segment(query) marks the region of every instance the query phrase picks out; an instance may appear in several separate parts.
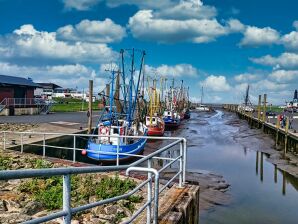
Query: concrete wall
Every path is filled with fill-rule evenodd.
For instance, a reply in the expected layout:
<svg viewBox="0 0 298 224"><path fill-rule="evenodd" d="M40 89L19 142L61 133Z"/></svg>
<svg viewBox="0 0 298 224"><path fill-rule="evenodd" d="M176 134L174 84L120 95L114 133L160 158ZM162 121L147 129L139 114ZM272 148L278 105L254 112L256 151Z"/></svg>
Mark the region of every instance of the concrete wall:
<svg viewBox="0 0 298 224"><path fill-rule="evenodd" d="M38 108L14 108L14 115L34 115L39 114L39 112ZM7 108L5 109L0 112L0 116L9 116L9 109Z"/></svg>
<svg viewBox="0 0 298 224"><path fill-rule="evenodd" d="M198 224L199 220L199 186L195 185L186 185L182 188L180 188L175 185L168 189L164 195L160 197L159 202L159 210L158 208L159 213L158 224ZM133 223L141 224L146 223L146 213L142 213L144 214Z"/></svg>
<svg viewBox="0 0 298 224"><path fill-rule="evenodd" d="M0 113L0 116L9 116L9 109L5 108L7 109L3 109Z"/></svg>

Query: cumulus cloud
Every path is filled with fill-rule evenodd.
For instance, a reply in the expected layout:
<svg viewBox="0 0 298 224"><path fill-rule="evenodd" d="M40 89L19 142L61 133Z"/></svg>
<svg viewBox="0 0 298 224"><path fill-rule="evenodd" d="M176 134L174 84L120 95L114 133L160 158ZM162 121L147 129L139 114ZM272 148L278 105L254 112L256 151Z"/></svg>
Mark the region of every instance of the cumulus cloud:
<svg viewBox="0 0 298 224"><path fill-rule="evenodd" d="M245 29L245 25L241 23L238 19L231 19L227 21L227 27L230 32L243 32Z"/></svg>
<svg viewBox="0 0 298 224"><path fill-rule="evenodd" d="M231 86L230 85L227 81L226 77L225 76L221 76L209 75L204 81L200 82L200 85L204 86L204 87L213 91L217 91L219 92L224 91L222 92L231 90Z"/></svg>
<svg viewBox="0 0 298 224"><path fill-rule="evenodd" d="M160 19L155 17L152 10L140 10L133 16L129 20L129 27L134 37L144 40L155 41L163 43L169 43L185 41L199 42L208 42L214 40L218 36L226 34L227 30L215 19L203 19L199 20L195 19L184 20L166 19Z"/></svg>
<svg viewBox="0 0 298 224"><path fill-rule="evenodd" d="M261 28L256 27L252 26L248 26L244 32L244 36L240 43L241 46L254 46L269 45L278 43L280 38L280 33L275 30L269 27Z"/></svg>
<svg viewBox="0 0 298 224"><path fill-rule="evenodd" d="M4 37L0 38L0 58L8 60L20 58L27 59L36 59L40 60L43 59L62 62L78 63L83 62L96 62L98 63L111 61L115 56L115 52L105 44L96 44L84 42L75 42L71 43L58 40L57 41L56 32L37 31L30 23L22 26L11 34L7 35Z"/></svg>
<svg viewBox="0 0 298 224"><path fill-rule="evenodd" d="M49 82L49 80L61 86L65 87L69 87L88 88L88 80L91 79L95 80L95 84L97 91L103 86L106 81L104 77L100 77L93 68L89 67L79 64L70 64L51 66L22 66L5 62L0 62L0 74L23 77L28 77L32 78L36 82Z"/></svg>
<svg viewBox="0 0 298 224"><path fill-rule="evenodd" d="M69 25L62 27L57 30L57 39L65 40L70 41L83 41L95 43L106 43L117 42L121 41L126 34L125 28L119 25L114 23L112 20L107 18L103 21L97 21L83 20L79 23L74 26Z"/></svg>
<svg viewBox="0 0 298 224"><path fill-rule="evenodd" d="M154 67L146 65L145 71L146 69L146 74L151 75L156 75L154 74L160 75L166 77L180 77L187 76L194 77L198 75L198 71L196 68L189 64L179 64L171 66L169 65L164 65L163 63L163 65L156 67Z"/></svg>
<svg viewBox="0 0 298 224"><path fill-rule="evenodd" d="M255 63L263 65L271 66L275 68L282 68L289 69L298 68L298 54L286 52L277 57L274 57L270 55L268 55L258 58L252 58L251 60Z"/></svg>
<svg viewBox="0 0 298 224"><path fill-rule="evenodd" d="M188 19L207 19L215 17L217 13L216 8L212 6L207 6L202 4L204 3L200 0L183 0L176 4L171 7L168 7L162 8L157 12L155 13L157 17L165 19L187 20Z"/></svg>
<svg viewBox="0 0 298 224"><path fill-rule="evenodd" d="M275 81L282 83L288 83L289 81L298 80L298 70L276 70L278 71L273 71L268 77Z"/></svg>
<svg viewBox="0 0 298 224"><path fill-rule="evenodd" d="M64 5L65 9L69 10L74 9L80 11L84 11L89 10L94 6L98 4L101 0L63 0Z"/></svg>
<svg viewBox="0 0 298 224"><path fill-rule="evenodd" d="M281 41L288 50L297 51L298 51L298 33L297 31L293 31L288 34L284 35L281 39ZM296 22L298 22L297 20Z"/></svg>
<svg viewBox="0 0 298 224"><path fill-rule="evenodd" d="M258 79L259 77L258 75L254 74L244 73L246 74L240 74L235 76L234 78L237 82L241 82L254 81Z"/></svg>
<svg viewBox="0 0 298 224"><path fill-rule="evenodd" d="M253 84L254 88L259 90L261 93L267 91L267 90L276 92L287 88L288 86L288 84L281 84L274 81L269 80L267 79L263 79L265 80L258 81L258 82Z"/></svg>

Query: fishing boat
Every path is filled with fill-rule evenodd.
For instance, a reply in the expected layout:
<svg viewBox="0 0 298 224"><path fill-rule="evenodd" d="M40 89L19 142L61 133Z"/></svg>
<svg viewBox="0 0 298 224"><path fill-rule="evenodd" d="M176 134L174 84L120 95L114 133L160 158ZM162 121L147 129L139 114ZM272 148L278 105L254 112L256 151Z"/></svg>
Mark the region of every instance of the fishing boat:
<svg viewBox="0 0 298 224"><path fill-rule="evenodd" d="M169 91L167 91L166 102L166 110L165 110L163 115L163 119L165 123L165 127L168 128L176 128L180 126L181 120L180 115L177 110L177 97L176 99L177 94L177 90L174 89L174 79L173 81Z"/></svg>
<svg viewBox="0 0 298 224"><path fill-rule="evenodd" d="M107 93L105 96L109 98L109 105L106 105L102 113L93 134L96 136L89 138L86 151L87 158L88 157L95 160L104 161L127 160L132 158L135 154L141 154L144 149L147 139L145 138L133 138L136 136L147 136L148 131L147 127L139 120L141 120L139 116L141 108L138 108L140 98L141 98L139 89L143 74L145 52L142 51L139 71L136 75L135 52L133 48L132 50L121 50L121 70L111 70L111 82L106 89ZM129 69L125 68L124 57L127 53L129 51L129 55L132 61ZM114 90L114 84L116 78L116 90ZM120 75L122 79L122 85L120 85ZM120 95L122 96L122 100L120 100ZM122 153L120 156L117 152ZM127 73L130 76L126 76Z"/></svg>
<svg viewBox="0 0 298 224"><path fill-rule="evenodd" d="M158 93L156 85L156 79L153 80L153 85L150 89L149 82L149 78L148 80L148 95L150 100L149 101L149 114L146 118L146 125L148 129L148 135L151 136L162 136L164 135L165 127L165 123L161 116L160 117L161 111L160 94Z"/></svg>
<svg viewBox="0 0 298 224"><path fill-rule="evenodd" d="M204 92L203 87L202 85L201 96L201 101L199 105L199 106L196 107L196 110L199 112L209 112L211 111L210 107L207 107L209 106L203 104L203 100Z"/></svg>

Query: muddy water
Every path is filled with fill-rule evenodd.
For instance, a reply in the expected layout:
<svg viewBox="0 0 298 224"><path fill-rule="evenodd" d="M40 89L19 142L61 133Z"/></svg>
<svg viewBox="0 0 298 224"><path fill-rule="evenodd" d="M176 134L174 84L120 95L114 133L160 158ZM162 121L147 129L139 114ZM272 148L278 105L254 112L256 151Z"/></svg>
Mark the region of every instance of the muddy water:
<svg viewBox="0 0 298 224"><path fill-rule="evenodd" d="M174 134L181 135L188 138L188 161L187 168L190 170L204 170L213 172L222 175L231 186L226 193L230 195L231 200L227 204L216 206L206 211L201 212L200 217L200 224L211 223L213 224L222 223L236 224L243 223L298 223L298 180L291 176L279 170L273 165L266 161L266 154L252 150L263 146L269 144L265 147L270 147L271 142L266 139L253 139L253 144L249 144L250 140L249 136L244 139L238 137L240 128L247 125L246 123L238 120L235 115L220 111L211 115L206 114L192 113L192 117L189 121L185 122L181 130ZM260 130L253 130L249 133L251 136L261 134ZM246 141L244 145L242 141Z"/></svg>

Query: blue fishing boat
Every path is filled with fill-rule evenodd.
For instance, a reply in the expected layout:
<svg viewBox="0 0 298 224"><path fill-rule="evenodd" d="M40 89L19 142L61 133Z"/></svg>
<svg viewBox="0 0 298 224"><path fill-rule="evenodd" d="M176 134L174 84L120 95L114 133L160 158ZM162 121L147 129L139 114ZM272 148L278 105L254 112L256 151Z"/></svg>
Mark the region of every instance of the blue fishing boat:
<svg viewBox="0 0 298 224"><path fill-rule="evenodd" d="M174 88L174 79L169 91L167 92L166 101L166 110L165 110L163 115L163 119L165 123L165 127L168 128L176 128L180 126L181 120L180 116L177 110L178 105L177 104L177 97L176 99L177 94L176 90Z"/></svg>
<svg viewBox="0 0 298 224"><path fill-rule="evenodd" d="M131 66L129 70L125 68L124 55L127 50L121 50L122 65L121 70L111 70L111 82L108 89L110 89L104 97L109 97L109 105L106 105L102 113L95 129L93 133L94 137L89 138L86 151L87 156L92 159L102 161L115 161L116 159L123 160L131 159L135 155L140 154L143 152L147 139L145 138L134 138L137 136L146 136L148 131L146 126L141 122L139 116L141 108L139 108L139 99L142 98L141 94L139 90L143 76L144 60L145 52L141 50L141 61L139 71L136 76L135 57L135 50L131 49L129 57L132 61ZM116 88L113 87L116 78ZM122 83L120 86L120 79L122 79ZM126 71L129 76L128 78L126 75ZM120 94L122 98L120 101ZM120 154L116 155L118 151Z"/></svg>

